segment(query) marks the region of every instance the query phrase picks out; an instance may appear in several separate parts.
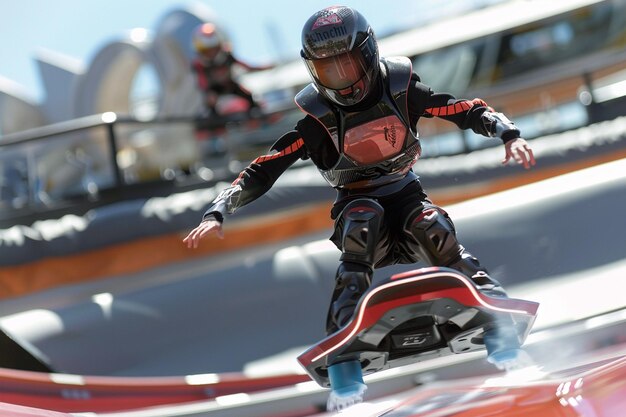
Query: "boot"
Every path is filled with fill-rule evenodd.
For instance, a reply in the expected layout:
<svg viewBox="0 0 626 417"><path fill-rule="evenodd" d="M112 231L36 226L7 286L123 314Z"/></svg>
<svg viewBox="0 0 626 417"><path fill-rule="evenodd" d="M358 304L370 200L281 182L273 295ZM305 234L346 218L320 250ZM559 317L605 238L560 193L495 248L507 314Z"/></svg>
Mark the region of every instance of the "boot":
<svg viewBox="0 0 626 417"><path fill-rule="evenodd" d="M506 293L499 282L491 277L488 273L486 269L481 266L477 258L476 258L461 246L462 253L457 257L447 266L462 273L471 279L476 285L479 291L489 296L503 297L507 297Z"/></svg>
<svg viewBox="0 0 626 417"><path fill-rule="evenodd" d="M479 291L484 294L489 296L500 297L504 298L508 297L505 291L499 282L490 277L486 271L478 271L470 277L473 282L477 285Z"/></svg>
<svg viewBox="0 0 626 417"><path fill-rule="evenodd" d="M340 265L337 272L336 285L333 295L328 315L327 324L327 330L328 334L333 333L345 325L352 316L357 305L362 295L370 286L372 272L370 268L364 265L344 262Z"/></svg>

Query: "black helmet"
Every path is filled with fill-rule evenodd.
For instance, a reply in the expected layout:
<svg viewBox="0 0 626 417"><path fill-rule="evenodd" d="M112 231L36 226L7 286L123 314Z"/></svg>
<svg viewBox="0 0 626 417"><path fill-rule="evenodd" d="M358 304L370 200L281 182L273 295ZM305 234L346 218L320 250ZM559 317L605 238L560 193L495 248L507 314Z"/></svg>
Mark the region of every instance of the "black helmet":
<svg viewBox="0 0 626 417"><path fill-rule="evenodd" d="M373 30L363 16L354 9L343 6L332 6L316 13L308 19L304 26L302 33L302 48L301 55L314 82L321 94L337 104L344 106L350 106L358 103L370 92L380 70L378 48Z"/></svg>

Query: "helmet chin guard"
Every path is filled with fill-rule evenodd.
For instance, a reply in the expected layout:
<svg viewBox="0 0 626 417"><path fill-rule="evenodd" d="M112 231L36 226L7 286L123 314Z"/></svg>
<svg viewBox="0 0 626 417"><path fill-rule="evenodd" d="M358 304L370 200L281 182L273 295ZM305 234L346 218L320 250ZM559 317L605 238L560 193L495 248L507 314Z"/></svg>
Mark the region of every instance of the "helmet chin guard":
<svg viewBox="0 0 626 417"><path fill-rule="evenodd" d="M354 9L343 6L332 6L316 13L306 22L302 32L302 48L301 55L318 91L329 100L341 106L352 106L362 101L372 89L380 70L379 65L379 54L376 40L373 30L363 16Z"/></svg>

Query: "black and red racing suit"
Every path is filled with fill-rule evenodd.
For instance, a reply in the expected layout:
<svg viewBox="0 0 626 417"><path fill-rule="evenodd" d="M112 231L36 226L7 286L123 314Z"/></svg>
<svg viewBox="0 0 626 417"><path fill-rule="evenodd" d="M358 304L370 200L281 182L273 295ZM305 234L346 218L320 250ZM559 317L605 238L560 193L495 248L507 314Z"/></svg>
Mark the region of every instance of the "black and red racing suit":
<svg viewBox="0 0 626 417"><path fill-rule="evenodd" d="M238 66L247 71L259 71L271 68L271 66L252 66L238 59L230 52L225 51L209 62L201 57L193 59L191 65L192 72L195 74L197 84L204 96L204 104L207 109L215 114L216 110L217 97L227 94L232 94L242 98L248 102L249 108L257 108L258 104L254 99L250 91L239 84L233 77L233 67Z"/></svg>
<svg viewBox="0 0 626 417"><path fill-rule="evenodd" d="M335 228L331 240L342 253L328 315L327 332L332 333L346 323L361 295L369 287L374 268L400 263L408 264L422 260L428 265L451 267L470 277L481 291L488 291L492 294L506 296L500 284L489 276L485 268L458 242L454 224L445 211L433 204L423 190L418 178L410 169L419 155L419 142L414 128L420 119L437 117L456 124L460 129L468 129L488 137L498 136L504 143L519 137L519 130L503 115L496 113L481 99L457 99L449 94L434 92L409 71L407 73L406 108L402 110L387 110L392 118L400 114L411 129L412 137L406 136L407 130L396 122L397 130L405 130L405 143L413 144L378 165L355 165L333 176L336 166L346 162L347 149L341 154L335 141L342 142L330 134L334 127L351 120L357 120L355 131L363 135L365 146L356 147L371 155L375 140L366 139L372 133L365 127L372 125L367 117L380 111L383 93L390 97L390 82L380 84L362 103L349 109L349 116L332 119L333 107L327 103L322 105L322 119L310 114L303 117L292 130L284 134L273 146L272 153L258 157L243 170L234 182L219 195L204 215L205 219L213 217L222 223L225 215L253 201L265 193L288 168L300 159L311 159L323 175L330 172L326 181L336 180L337 198L331 212L331 218L335 220ZM319 100L319 96L309 88L306 99ZM329 125L327 116L333 120L345 117L335 125ZM368 175L373 173L376 177L370 182ZM353 138L354 134L345 133L345 137ZM389 139L386 132L382 141ZM398 160L399 169L393 168Z"/></svg>

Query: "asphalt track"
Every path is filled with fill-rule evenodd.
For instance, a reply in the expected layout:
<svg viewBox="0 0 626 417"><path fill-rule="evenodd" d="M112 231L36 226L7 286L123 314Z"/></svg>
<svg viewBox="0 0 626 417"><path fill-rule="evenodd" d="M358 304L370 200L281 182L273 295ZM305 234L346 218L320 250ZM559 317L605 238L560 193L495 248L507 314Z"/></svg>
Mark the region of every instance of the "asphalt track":
<svg viewBox="0 0 626 417"><path fill-rule="evenodd" d="M226 372L244 370L251 375L298 371L294 358L306 347L323 336L323 324L338 254L323 233L258 249L171 265L131 276L122 276L44 292L3 302L0 325L15 337L38 350L56 371L73 374L128 376L160 376ZM507 288L512 296L541 302L537 331L625 308L623 275L626 270L626 222L623 217L626 200L626 160L620 160L446 208L456 223L460 239ZM387 268L377 271L375 279L420 265ZM453 367L448 373L460 375L462 367ZM401 395L388 400L395 404ZM384 385L388 388L393 384L387 380Z"/></svg>

